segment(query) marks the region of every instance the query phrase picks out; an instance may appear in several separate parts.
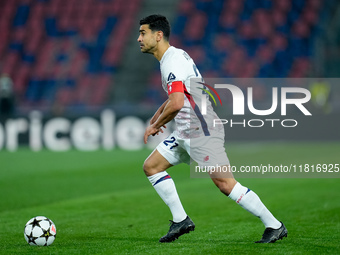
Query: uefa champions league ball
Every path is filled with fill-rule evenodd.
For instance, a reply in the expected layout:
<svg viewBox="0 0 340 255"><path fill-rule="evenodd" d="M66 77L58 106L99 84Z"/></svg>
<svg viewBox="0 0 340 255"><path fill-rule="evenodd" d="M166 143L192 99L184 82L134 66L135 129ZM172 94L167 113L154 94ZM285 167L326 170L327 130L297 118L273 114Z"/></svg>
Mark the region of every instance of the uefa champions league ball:
<svg viewBox="0 0 340 255"><path fill-rule="evenodd" d="M56 236L56 229L55 225L51 220L46 217L42 216L38 216L29 220L26 224L24 231L24 236L28 244L32 245L43 246L47 246L51 245L54 241Z"/></svg>

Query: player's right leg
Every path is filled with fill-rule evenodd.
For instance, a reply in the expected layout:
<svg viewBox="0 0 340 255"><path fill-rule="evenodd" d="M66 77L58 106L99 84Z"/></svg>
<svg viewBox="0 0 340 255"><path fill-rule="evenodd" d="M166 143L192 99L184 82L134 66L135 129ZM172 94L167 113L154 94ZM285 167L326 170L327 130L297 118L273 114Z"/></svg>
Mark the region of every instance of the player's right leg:
<svg viewBox="0 0 340 255"><path fill-rule="evenodd" d="M147 177L149 177L161 172L165 171L169 168L172 167L172 164L171 164L161 155L157 149L155 149L148 157L145 161L143 165L143 170Z"/></svg>
<svg viewBox="0 0 340 255"><path fill-rule="evenodd" d="M180 200L174 183L172 179L166 170L172 166L181 162L176 157L176 150L178 155L179 148L173 151L169 149L174 147L166 148L167 144L161 143L150 155L145 161L143 167L144 172L155 189L166 205L168 205L173 217L169 232L158 241L163 242L171 242L175 240L180 236L184 234L194 230L195 226L191 219L187 215L182 205Z"/></svg>

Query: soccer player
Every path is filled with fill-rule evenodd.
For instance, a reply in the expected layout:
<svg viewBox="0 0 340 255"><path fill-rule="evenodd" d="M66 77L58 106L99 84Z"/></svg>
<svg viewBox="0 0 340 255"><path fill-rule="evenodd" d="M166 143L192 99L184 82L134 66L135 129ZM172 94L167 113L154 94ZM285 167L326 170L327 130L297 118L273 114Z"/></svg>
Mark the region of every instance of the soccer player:
<svg viewBox="0 0 340 255"><path fill-rule="evenodd" d="M218 117L214 112L209 100L207 100L207 114L202 115L198 106L201 99L202 90L190 88L190 78L202 78L193 61L185 51L169 45L170 25L166 17L159 15L151 15L140 20L139 36L137 40L140 45L141 52L152 54L160 63L162 85L169 98L163 103L155 113L145 131L144 138L145 144L150 135L154 136L163 131L169 121L175 119L176 129L167 139L160 143L144 162L143 169L147 177L159 195L171 211L173 218L168 234L160 238L159 242L172 242L182 235L195 229L195 224L186 213L179 198L174 182L166 170L177 164L190 162L190 157L200 165L210 165L229 166L229 161L224 146L224 129L220 127L214 127L211 120ZM265 206L255 192L243 186L233 178L232 174L222 176L215 173L209 173L212 180L221 192L237 203L243 208L261 219L265 227L264 233L259 243L270 243L287 236L287 230L282 222L278 221ZM201 84L202 88L205 83L196 83L195 86Z"/></svg>

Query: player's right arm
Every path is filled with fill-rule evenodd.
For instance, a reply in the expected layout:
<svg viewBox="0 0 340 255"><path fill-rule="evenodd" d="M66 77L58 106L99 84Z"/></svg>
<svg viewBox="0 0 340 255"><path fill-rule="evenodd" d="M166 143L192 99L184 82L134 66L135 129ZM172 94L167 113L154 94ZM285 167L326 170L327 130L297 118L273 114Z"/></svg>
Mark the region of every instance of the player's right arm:
<svg viewBox="0 0 340 255"><path fill-rule="evenodd" d="M161 128L166 126L165 125L165 124L172 120L177 114L180 111L184 104L184 94L181 92L176 92L170 94L166 104L162 112L155 122L146 128L146 130L144 136L144 143L146 144L149 136L158 134L159 132L163 132Z"/></svg>

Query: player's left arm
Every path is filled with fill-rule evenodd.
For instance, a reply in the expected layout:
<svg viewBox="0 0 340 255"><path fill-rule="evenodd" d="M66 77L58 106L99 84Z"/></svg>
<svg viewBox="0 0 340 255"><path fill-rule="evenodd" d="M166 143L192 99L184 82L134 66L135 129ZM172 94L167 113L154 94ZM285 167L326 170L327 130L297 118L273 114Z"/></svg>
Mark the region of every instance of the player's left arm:
<svg viewBox="0 0 340 255"><path fill-rule="evenodd" d="M156 122L159 117L163 111L165 107L168 102L169 99L167 99L158 109L151 119L150 118L150 123L149 123L150 125Z"/></svg>
<svg viewBox="0 0 340 255"><path fill-rule="evenodd" d="M144 136L144 141L146 145L147 141L148 136L157 134L165 124L169 122L173 119L175 118L175 117L182 108L184 104L184 91L182 92L174 92L170 94L169 93L169 98L162 112L156 121L152 124L147 127Z"/></svg>

